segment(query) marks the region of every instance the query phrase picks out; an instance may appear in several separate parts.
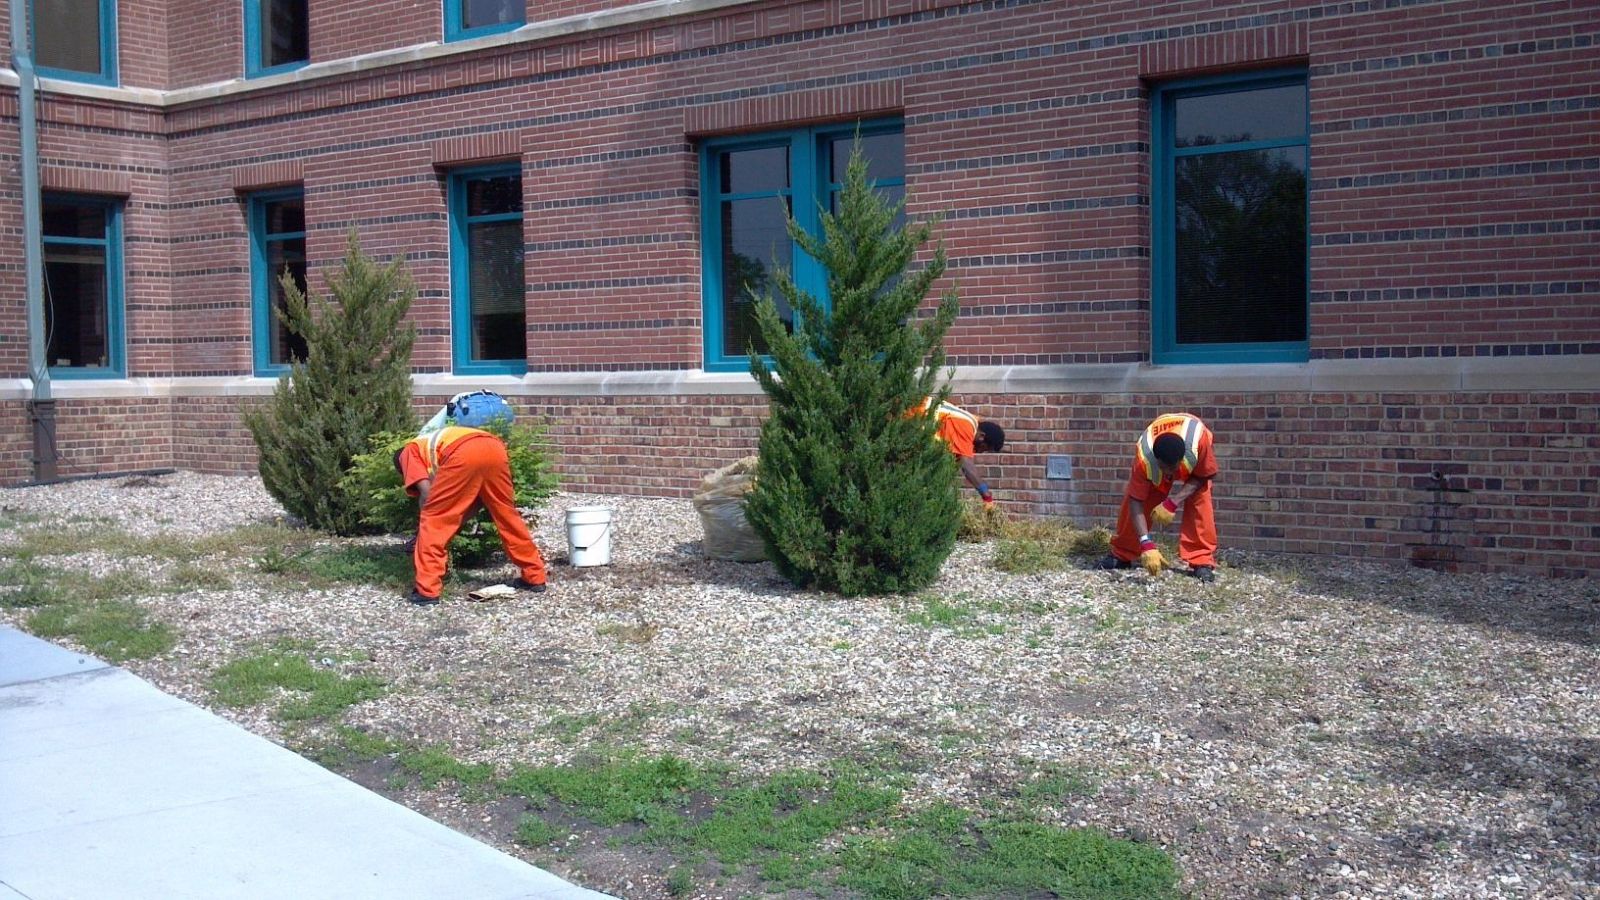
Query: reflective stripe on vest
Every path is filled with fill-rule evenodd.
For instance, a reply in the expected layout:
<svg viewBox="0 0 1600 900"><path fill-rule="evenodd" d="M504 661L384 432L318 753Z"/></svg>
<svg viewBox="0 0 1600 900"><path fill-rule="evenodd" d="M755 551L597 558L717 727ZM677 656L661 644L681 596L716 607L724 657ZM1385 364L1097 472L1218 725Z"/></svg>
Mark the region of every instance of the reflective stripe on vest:
<svg viewBox="0 0 1600 900"><path fill-rule="evenodd" d="M413 440L421 444L425 461L428 466L430 477L436 475L439 464L439 455L442 450L461 439L477 434L489 433L480 429L458 426L448 426Z"/></svg>
<svg viewBox="0 0 1600 900"><path fill-rule="evenodd" d="M953 416L971 423L975 434L979 419L972 414L946 401L941 403L938 408L934 410L934 414L936 422L942 421L944 418Z"/></svg>
<svg viewBox="0 0 1600 900"><path fill-rule="evenodd" d="M1197 417L1186 413L1162 415L1144 431L1137 444L1136 451L1146 470L1147 478L1154 484L1160 484L1163 479L1159 461L1155 456L1153 446L1155 438L1162 434L1173 431L1178 421L1183 421L1180 437L1184 440L1185 454L1179 464L1176 480L1184 480L1196 467L1198 460L1198 446L1205 433L1205 426Z"/></svg>

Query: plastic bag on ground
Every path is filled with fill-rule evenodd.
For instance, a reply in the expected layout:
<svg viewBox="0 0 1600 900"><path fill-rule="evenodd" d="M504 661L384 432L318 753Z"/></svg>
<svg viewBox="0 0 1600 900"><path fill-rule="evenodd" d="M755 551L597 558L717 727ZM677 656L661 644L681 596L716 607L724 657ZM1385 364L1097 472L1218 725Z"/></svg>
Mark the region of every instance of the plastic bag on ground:
<svg viewBox="0 0 1600 900"><path fill-rule="evenodd" d="M748 456L707 475L691 500L701 520L705 536L704 549L707 557L745 562L766 560L765 549L761 539L746 519L743 506L745 495L753 488L757 456Z"/></svg>

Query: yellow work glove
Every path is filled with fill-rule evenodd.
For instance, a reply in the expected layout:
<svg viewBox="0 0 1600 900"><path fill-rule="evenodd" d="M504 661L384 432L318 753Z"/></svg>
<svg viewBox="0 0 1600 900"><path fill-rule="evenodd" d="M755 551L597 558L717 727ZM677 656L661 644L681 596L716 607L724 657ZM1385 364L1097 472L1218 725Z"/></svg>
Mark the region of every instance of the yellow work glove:
<svg viewBox="0 0 1600 900"><path fill-rule="evenodd" d="M1156 526L1164 526L1173 522L1176 516L1178 508L1169 497L1151 510L1151 517Z"/></svg>
<svg viewBox="0 0 1600 900"><path fill-rule="evenodd" d="M1139 562L1152 577L1158 575L1166 563L1158 547L1148 536L1141 537Z"/></svg>

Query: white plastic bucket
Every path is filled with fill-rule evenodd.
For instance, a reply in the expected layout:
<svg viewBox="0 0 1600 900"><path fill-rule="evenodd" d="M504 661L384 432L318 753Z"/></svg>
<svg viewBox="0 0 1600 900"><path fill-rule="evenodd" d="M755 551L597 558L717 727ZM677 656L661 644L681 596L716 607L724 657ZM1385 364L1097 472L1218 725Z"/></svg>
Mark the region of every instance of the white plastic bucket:
<svg viewBox="0 0 1600 900"><path fill-rule="evenodd" d="M571 565L575 567L589 567L609 564L611 557L611 532L613 509L601 506L580 506L571 508L565 513Z"/></svg>

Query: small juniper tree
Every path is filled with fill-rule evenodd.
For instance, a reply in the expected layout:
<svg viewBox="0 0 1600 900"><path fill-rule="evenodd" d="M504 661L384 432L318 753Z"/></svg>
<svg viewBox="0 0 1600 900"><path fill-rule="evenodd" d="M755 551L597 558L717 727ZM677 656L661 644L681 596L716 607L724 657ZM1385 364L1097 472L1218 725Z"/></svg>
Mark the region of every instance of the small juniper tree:
<svg viewBox="0 0 1600 900"><path fill-rule="evenodd" d="M836 215L823 210L821 240L788 221L789 236L826 270L831 310L797 287L790 272L779 272L774 283L794 314L793 334L784 326L770 293L757 300L757 322L772 358L771 366L750 347L751 370L769 398L770 414L762 428L755 488L747 499L747 515L780 571L793 582L850 595L917 590L932 582L953 547L961 516L953 457L935 437L932 414L915 412L927 396L941 401L949 392L939 375L944 363L943 338L958 312L955 290L945 293L934 315L915 324L911 318L947 265L940 245L923 268L907 271L917 251L931 238L930 224L896 225L903 204L891 206L873 191L859 148L850 161Z"/></svg>
<svg viewBox="0 0 1600 900"><path fill-rule="evenodd" d="M289 331L305 340L306 358L293 361L266 406L246 413L245 420L259 451L259 470L268 491L291 513L312 526L344 535L363 531L360 503L340 487L354 456L369 450L369 437L380 432L415 431L416 421L411 409L410 357L416 331L405 318L416 292L400 258L383 267L362 253L357 234L352 227L341 269L325 278L328 294L307 297L286 272L282 280L287 302L279 314Z"/></svg>

